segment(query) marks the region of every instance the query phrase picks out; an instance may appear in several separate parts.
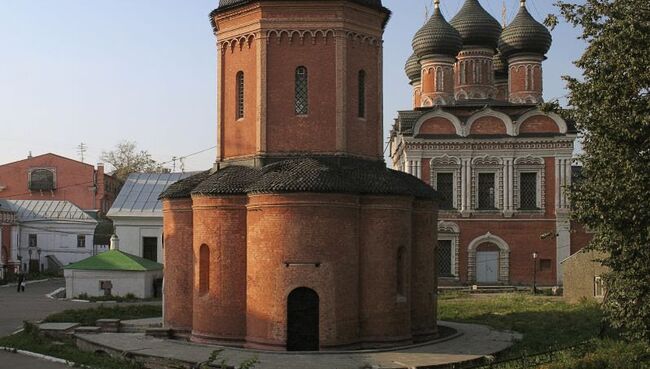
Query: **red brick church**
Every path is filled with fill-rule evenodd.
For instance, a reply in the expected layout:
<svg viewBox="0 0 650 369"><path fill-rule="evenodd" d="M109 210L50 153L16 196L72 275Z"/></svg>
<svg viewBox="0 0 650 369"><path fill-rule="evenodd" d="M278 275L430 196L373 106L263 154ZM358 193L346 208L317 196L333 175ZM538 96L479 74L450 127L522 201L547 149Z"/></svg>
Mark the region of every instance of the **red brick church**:
<svg viewBox="0 0 650 369"><path fill-rule="evenodd" d="M393 167L416 176L434 187L443 198L440 207L438 266L441 283L530 284L535 273L539 284L558 285L563 282L560 262L585 245L589 237L568 219L570 206L566 190L572 180L572 156L577 133L574 124L553 113L545 113L538 108L543 96L543 62L552 42L550 32L529 14L524 0L512 22L504 28L475 0L467 0L449 24L441 13L437 0L434 14L412 39L413 54L406 63L406 72L413 89L413 109L399 112L391 133L390 151Z"/></svg>
<svg viewBox="0 0 650 369"><path fill-rule="evenodd" d="M161 195L164 200L165 268L164 323L177 334L195 341L277 350L319 350L389 346L424 341L437 336L435 257L438 194L424 182L408 174L387 169L383 160L382 93L382 36L390 13L379 0L282 1L222 0L211 16L218 43L218 156L215 168L176 183Z"/></svg>

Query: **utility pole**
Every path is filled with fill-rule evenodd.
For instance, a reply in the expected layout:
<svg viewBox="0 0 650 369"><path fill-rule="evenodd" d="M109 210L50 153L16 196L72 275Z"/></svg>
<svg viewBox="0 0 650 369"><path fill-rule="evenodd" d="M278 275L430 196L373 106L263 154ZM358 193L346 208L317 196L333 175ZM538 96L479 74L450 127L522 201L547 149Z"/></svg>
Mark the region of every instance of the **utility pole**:
<svg viewBox="0 0 650 369"><path fill-rule="evenodd" d="M87 146L85 143L81 142L77 147L77 152L80 157L82 163L84 162L85 158L85 154L87 150Z"/></svg>

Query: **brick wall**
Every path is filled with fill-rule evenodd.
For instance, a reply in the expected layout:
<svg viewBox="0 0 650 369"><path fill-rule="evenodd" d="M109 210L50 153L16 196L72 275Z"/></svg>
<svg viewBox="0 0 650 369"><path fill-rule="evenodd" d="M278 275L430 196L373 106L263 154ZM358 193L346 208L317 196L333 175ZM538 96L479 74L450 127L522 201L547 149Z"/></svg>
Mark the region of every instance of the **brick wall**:
<svg viewBox="0 0 650 369"><path fill-rule="evenodd" d="M110 208L116 196L118 186L114 186L110 190L105 187L106 177L103 173L103 167L99 167L97 171L92 165L87 164L53 154L45 154L0 166L0 186L7 187L0 192L0 198L11 200L58 200L69 201L84 210L98 210L103 211L102 207ZM54 170L56 187L55 191L29 191L29 176L30 170L42 168ZM95 178L99 179L97 184L101 184L95 192Z"/></svg>

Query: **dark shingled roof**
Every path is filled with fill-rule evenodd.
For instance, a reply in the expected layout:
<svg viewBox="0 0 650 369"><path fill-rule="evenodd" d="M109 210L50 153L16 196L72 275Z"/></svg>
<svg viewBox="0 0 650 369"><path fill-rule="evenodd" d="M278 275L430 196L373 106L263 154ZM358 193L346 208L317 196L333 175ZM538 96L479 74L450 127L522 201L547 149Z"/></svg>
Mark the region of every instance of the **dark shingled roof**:
<svg viewBox="0 0 650 369"><path fill-rule="evenodd" d="M164 191L160 194L159 199L167 198L168 199L185 198L189 198L193 189L198 185L210 176L210 171L204 171L176 182L171 185Z"/></svg>
<svg viewBox="0 0 650 369"><path fill-rule="evenodd" d="M478 0L466 0L463 6L457 14L449 23L460 33L464 47L471 46L480 46L494 49L497 47L498 41L502 28L498 21L491 16L480 4Z"/></svg>
<svg viewBox="0 0 650 369"><path fill-rule="evenodd" d="M239 166L229 166L202 178L192 177L172 185L161 197L170 199L179 198L189 198L192 194L201 195L222 195L268 193L333 193L410 196L427 199L439 199L436 191L420 180L408 174L386 168L384 162L342 157L301 157L283 160L258 168ZM191 183L195 183L194 188L190 191Z"/></svg>
<svg viewBox="0 0 650 369"><path fill-rule="evenodd" d="M411 83L421 81L421 65L416 54L412 54L407 60L405 66L405 72Z"/></svg>
<svg viewBox="0 0 650 369"><path fill-rule="evenodd" d="M428 55L447 55L455 58L462 48L463 42L458 31L447 22L438 7L436 7L434 13L431 17L416 33L412 41L412 46L415 53L418 57L422 58Z"/></svg>
<svg viewBox="0 0 650 369"><path fill-rule="evenodd" d="M541 55L545 55L551 47L552 37L549 31L545 26L534 19L527 10L525 6L521 6L519 11L513 20L503 31L499 40L499 48L505 59L515 54L522 53L532 53Z"/></svg>

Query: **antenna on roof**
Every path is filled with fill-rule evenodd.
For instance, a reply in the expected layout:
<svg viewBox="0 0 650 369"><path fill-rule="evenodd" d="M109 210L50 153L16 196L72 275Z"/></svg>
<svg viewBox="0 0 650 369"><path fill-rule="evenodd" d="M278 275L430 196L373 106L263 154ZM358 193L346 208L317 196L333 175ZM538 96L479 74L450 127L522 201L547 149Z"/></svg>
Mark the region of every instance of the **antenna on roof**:
<svg viewBox="0 0 650 369"><path fill-rule="evenodd" d="M85 158L85 154L87 150L87 146L85 143L81 142L77 147L77 152L79 155L82 163L83 163Z"/></svg>
<svg viewBox="0 0 650 369"><path fill-rule="evenodd" d="M507 25L507 12L506 1L504 0L502 6L502 23L504 29Z"/></svg>
<svg viewBox="0 0 650 369"><path fill-rule="evenodd" d="M430 11L428 6L426 4L425 6L425 12L424 23L428 22L429 16Z"/></svg>
<svg viewBox="0 0 650 369"><path fill-rule="evenodd" d="M28 159L30 159L34 156L32 156L32 152L31 149L28 153Z"/></svg>

